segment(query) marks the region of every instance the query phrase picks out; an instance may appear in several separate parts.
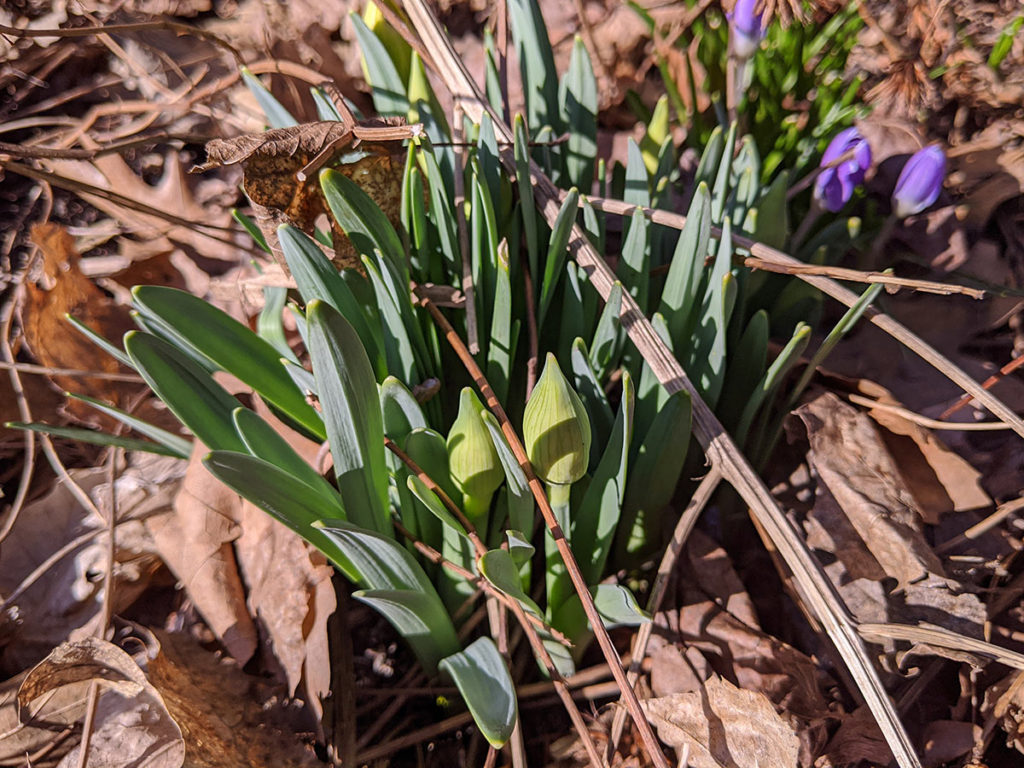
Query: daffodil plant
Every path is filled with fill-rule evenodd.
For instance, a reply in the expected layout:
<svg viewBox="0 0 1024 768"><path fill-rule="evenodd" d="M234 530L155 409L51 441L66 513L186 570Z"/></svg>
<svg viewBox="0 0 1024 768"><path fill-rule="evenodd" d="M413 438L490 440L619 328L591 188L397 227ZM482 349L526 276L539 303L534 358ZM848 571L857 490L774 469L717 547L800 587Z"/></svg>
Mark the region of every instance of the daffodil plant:
<svg viewBox="0 0 1024 768"><path fill-rule="evenodd" d="M630 142L625 163L611 168L597 154L597 85L583 41L577 39L566 72L559 78L536 0L509 0L508 11L525 94L525 115L513 118L514 147L499 146L490 120L466 126L457 152L420 58L379 16L352 17L378 112L424 125L404 147L399 215L389 219L363 188L335 166L322 169L317 180L332 216L355 248L360 267L338 271L321 251L332 235L284 225L272 232L296 288L269 288L256 332L200 299L170 288L138 287L133 293L138 329L108 348L141 374L188 431L210 450L204 461L210 472L321 550L358 589L354 596L377 610L409 644L426 674L453 680L484 735L496 747L508 740L517 719L515 686L491 636L460 640L466 604L485 592L519 606L563 675L574 671L592 632L551 533L539 523L529 481L490 408L439 332L421 296L447 297L445 315L472 347L474 358L523 443L605 624L638 624L649 619L614 574L641 566L659 550L704 461L691 447L689 396L668 393L627 338L621 311L628 295L644 312L740 445L765 457L795 391L782 386L808 345L813 304L803 289L742 267L733 232L780 247L790 238L787 162L807 149L784 130L777 142L739 131L751 115L706 131L694 179L683 182L668 121L670 97L656 105L641 142ZM847 131L837 137L812 194L828 212L842 208L870 165L870 152L858 133ZM288 427L329 446L334 465L328 477L306 464L262 418L226 391L213 376L224 370L250 387ZM909 164L892 198L901 216L933 203L943 175L933 149ZM604 306L568 249L575 222L617 265L618 282ZM744 59L761 83L759 41L777 34L742 0L734 11L733 55ZM560 214L550 228L534 206L531 159L565 192ZM106 409L150 439L141 446L186 458L190 442ZM687 199L687 222L680 231L652 223L644 211L678 206ZM278 128L293 119L253 77L247 81ZM485 74L494 108L504 111L494 51L488 48ZM601 196L620 197L636 209L618 220L604 212ZM340 117L324 93L315 92L321 120ZM809 248L830 247L828 231L809 240ZM299 333L293 339L283 331L286 312ZM515 159L515 174L500 163L509 148ZM771 336L780 338L780 353L768 355ZM821 130L841 124L840 117L818 121Z"/></svg>

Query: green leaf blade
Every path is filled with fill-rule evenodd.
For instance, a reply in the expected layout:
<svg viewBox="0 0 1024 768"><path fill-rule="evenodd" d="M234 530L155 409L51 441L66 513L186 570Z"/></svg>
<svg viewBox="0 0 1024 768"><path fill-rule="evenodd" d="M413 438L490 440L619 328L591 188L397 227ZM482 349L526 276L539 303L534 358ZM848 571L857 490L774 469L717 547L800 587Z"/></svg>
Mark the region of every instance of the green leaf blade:
<svg viewBox="0 0 1024 768"><path fill-rule="evenodd" d="M314 300L307 309L309 349L340 494L351 521L370 530L388 532L390 528L388 505L388 476L383 438L383 418L374 374L365 351L352 325L336 310L325 302Z"/></svg>

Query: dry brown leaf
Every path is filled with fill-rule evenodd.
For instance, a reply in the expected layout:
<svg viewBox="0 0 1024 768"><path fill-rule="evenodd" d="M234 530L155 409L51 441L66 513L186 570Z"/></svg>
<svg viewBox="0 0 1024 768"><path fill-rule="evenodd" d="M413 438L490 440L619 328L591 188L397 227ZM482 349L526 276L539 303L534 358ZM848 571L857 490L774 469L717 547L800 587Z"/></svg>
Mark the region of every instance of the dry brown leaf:
<svg viewBox="0 0 1024 768"><path fill-rule="evenodd" d="M982 710L995 718L1006 733L1007 745L1024 754L1024 672L1014 672L990 688L985 694L985 700Z"/></svg>
<svg viewBox="0 0 1024 768"><path fill-rule="evenodd" d="M266 701L265 682L244 674L237 663L206 651L186 636L155 632L159 650L147 664L147 675L151 683L162 695L172 716L180 727L185 739L187 765L191 768L295 768L322 764L296 735L310 727L308 722L296 722L288 717L280 702Z"/></svg>
<svg viewBox="0 0 1024 768"><path fill-rule="evenodd" d="M917 502L917 509L925 522L936 526L943 514L990 507L992 500L981 486L981 473L949 448L932 432L889 410L871 409L868 413L883 430L881 435L892 455L899 457L900 473ZM871 382L861 380L858 387L872 398L891 405L900 405L887 390Z"/></svg>
<svg viewBox="0 0 1024 768"><path fill-rule="evenodd" d="M315 122L229 139L216 139L207 144L207 162L195 169L199 171L240 163L244 169L244 188L254 207L258 224L274 254L286 270L286 263L280 258L276 230L280 224L289 223L311 234L319 216L326 214L331 222L335 254L333 261L337 267L363 269L352 243L330 215L316 173L319 167L331 167L353 180L379 205L394 225L400 221L401 185L404 156L401 140L418 131L418 126L406 126L392 119L364 121L353 127L336 121ZM352 146L361 130L395 134L389 139L369 139L359 142L357 151ZM305 172L305 178L299 180L299 172Z"/></svg>
<svg viewBox="0 0 1024 768"><path fill-rule="evenodd" d="M47 724L59 728L79 720L84 716L89 687L95 683L100 689L96 710L89 755L90 763L115 768L178 768L185 760L185 746L180 729L169 714L162 698L133 659L117 646L90 636L73 643L62 644L27 674L17 692L22 722ZM75 694L58 710L54 709L51 693L70 688ZM59 768L69 768L80 764L76 748L62 758Z"/></svg>
<svg viewBox="0 0 1024 768"><path fill-rule="evenodd" d="M674 627L676 636L689 648L701 648L717 670L734 678L742 688L764 693L772 703L793 716L813 721L827 715L827 707L820 691L817 666L809 657L761 630L752 612L734 610L750 600L723 549L698 529L691 533L686 550L687 568L678 610L659 614L656 620ZM720 591L723 584L735 584L729 591Z"/></svg>
<svg viewBox="0 0 1024 768"><path fill-rule="evenodd" d="M897 463L885 448L869 418L830 393L824 393L794 412L803 424L810 447L809 459L819 479L841 508L862 541L888 576L895 579L900 587L919 581L931 573L942 575L941 562L931 550L922 533L916 503L902 479Z"/></svg>
<svg viewBox="0 0 1024 768"><path fill-rule="evenodd" d="M959 584L946 577L941 562L925 540L916 502L902 477L897 461L886 448L870 418L829 393L824 393L796 411L811 446L808 458L819 480L815 506L810 514L809 539L814 547L836 554L839 564L826 569L852 611L862 621L896 621L909 624L930 623L980 639L986 618L985 607L976 595L965 592ZM888 595L880 588L882 575L896 581L896 590Z"/></svg>
<svg viewBox="0 0 1024 768"><path fill-rule="evenodd" d="M273 158L277 158L282 166L289 165L293 167L293 174L298 171L312 158L331 148L343 149L353 140L351 128L339 121L321 121L227 139L214 139L207 144L207 162L197 167L193 171L204 171L225 165L255 161L269 162ZM262 166L256 166L262 171Z"/></svg>
<svg viewBox="0 0 1024 768"><path fill-rule="evenodd" d="M687 583L697 585L704 596L714 596L719 608L723 609L745 625L754 629L760 629L760 625L753 602L739 576L735 571L731 560L725 550L708 536L698 529L691 532L687 540L686 559L694 580ZM683 626L698 626L684 622ZM690 604L693 600L687 599L685 604Z"/></svg>
<svg viewBox="0 0 1024 768"><path fill-rule="evenodd" d="M34 664L61 642L91 634L99 614L103 577L107 567L105 521L85 512L64 483L55 483L48 494L26 505L0 551L0 596L8 597L41 565L68 543L81 539L80 545L55 562L6 609L0 634L4 636L2 667L13 673ZM119 519L115 537L114 612L127 608L147 586L158 564L141 522L137 519L168 505L176 481L175 469L183 465L179 460L147 455L138 459L151 465L148 478L133 465L114 479ZM69 470L73 479L103 511L110 497L106 468Z"/></svg>
<svg viewBox="0 0 1024 768"><path fill-rule="evenodd" d="M333 569L322 555L295 533L249 502L243 502L240 514L241 535L235 543L235 552L248 595L247 600L251 613L268 636L267 650L281 667L291 696L304 679L308 704L319 713L320 701L329 693L331 668L328 649L327 622L335 607L335 595L332 581ZM319 445L303 437L280 422L259 400L255 410L311 465L315 463Z"/></svg>
<svg viewBox="0 0 1024 768"><path fill-rule="evenodd" d="M706 658L695 645L689 643L684 646L669 640L660 634L653 634L648 645L648 656L651 661L650 677L652 690L655 696L661 696L698 690L706 679L711 676L712 670ZM659 625L664 623L665 615L660 613L654 619Z"/></svg>
<svg viewBox="0 0 1024 768"><path fill-rule="evenodd" d="M111 373L128 373L123 366L70 326L65 317L68 313L109 339L116 340L133 327L126 308L115 305L108 296L80 271L81 258L70 235L59 225L47 223L33 226L31 236L42 256L42 276L36 283L26 282L26 298L22 311L22 325L28 346L36 360L44 366ZM88 395L122 407L132 395L140 391L142 385L85 377L56 375L49 378L61 389ZM70 401L67 407L78 419L111 427L115 422L82 403Z"/></svg>
<svg viewBox="0 0 1024 768"><path fill-rule="evenodd" d="M689 765L693 768L797 768L800 743L797 736L763 694L742 690L719 678L713 677L707 681L704 690L667 696L642 702L645 711L664 743L679 750L689 746Z"/></svg>
<svg viewBox="0 0 1024 768"><path fill-rule="evenodd" d="M146 523L158 552L192 600L210 628L232 656L242 664L250 659L258 646L257 632L247 608L244 588L240 578L232 544L239 536L240 498L210 474L200 461L208 450L196 441L180 490L173 504L174 512L151 519Z"/></svg>
<svg viewBox="0 0 1024 768"><path fill-rule="evenodd" d="M216 480L200 462L206 450L197 444L171 513L148 522L158 550L210 628L237 661L244 664L261 645L268 668L278 671L291 696L302 682L304 696L316 713L330 688L327 622L334 609L333 569L320 554L296 534ZM311 463L319 447L283 425L258 399L255 410Z"/></svg>
<svg viewBox="0 0 1024 768"><path fill-rule="evenodd" d="M892 754L871 712L865 707L861 707L844 718L839 728L829 743L824 755L815 764L816 768L845 768L849 766L868 764L882 766L889 765L893 760Z"/></svg>
<svg viewBox="0 0 1024 768"><path fill-rule="evenodd" d="M31 755L44 748L52 748L48 756L53 760L58 760L74 746L71 740L56 741L53 729L41 726L26 725L20 721L17 694L19 687L29 672L26 671L0 684L0 760L6 765L15 765L24 760L25 755ZM53 693L49 706L52 712L72 705L80 698L81 692L69 688Z"/></svg>
<svg viewBox="0 0 1024 768"><path fill-rule="evenodd" d="M327 589L333 602L332 570L320 553L313 550L296 534L250 503L243 503L239 518L242 534L234 544L241 575L248 590L247 601L251 612L268 636L268 650L281 666L290 694L294 693L302 678L308 658L307 642L313 637L319 647L326 648L326 623L331 611L318 616L318 594ZM318 693L324 696L329 688L329 665L326 659L317 659L315 665L323 672L328 672L328 685L319 687Z"/></svg>
<svg viewBox="0 0 1024 768"><path fill-rule="evenodd" d="M652 662L651 675L652 687L658 695L696 690L700 686L692 684L694 677L708 678L712 670L737 683L743 689L764 694L792 725L800 740L801 765L809 765L827 739L825 722L831 715L822 692L832 684L812 659L791 646L761 631L756 621L730 610L729 606L744 606L737 596L749 600L723 549L698 529L693 531L687 543L684 574L680 580L679 608L657 614L654 621L664 629L652 638Z"/></svg>

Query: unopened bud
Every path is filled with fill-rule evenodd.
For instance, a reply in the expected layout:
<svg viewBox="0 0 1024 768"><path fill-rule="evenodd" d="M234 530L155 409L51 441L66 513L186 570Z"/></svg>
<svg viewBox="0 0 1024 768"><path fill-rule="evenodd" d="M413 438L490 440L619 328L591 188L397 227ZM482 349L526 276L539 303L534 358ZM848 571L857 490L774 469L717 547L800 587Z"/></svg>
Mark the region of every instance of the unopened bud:
<svg viewBox="0 0 1024 768"><path fill-rule="evenodd" d="M578 395L571 387L561 371L553 355L549 353L542 373L525 408L523 423L523 432L528 456L537 474L548 484L567 485L582 479L586 471L591 447L591 428L589 418Z"/></svg>
<svg viewBox="0 0 1024 768"><path fill-rule="evenodd" d="M852 127L839 132L829 144L821 160L822 171L817 177L815 187L815 196L826 209L834 213L839 211L851 198L854 190L863 180L866 172L871 164L872 156L869 144L856 127ZM851 155L840 162L835 162L845 155Z"/></svg>
<svg viewBox="0 0 1024 768"><path fill-rule="evenodd" d="M892 197L893 209L897 217L902 218L919 213L933 204L937 199L942 189L946 168L946 158L941 148L935 144L917 151L908 161L902 170L896 184Z"/></svg>
<svg viewBox="0 0 1024 768"><path fill-rule="evenodd" d="M447 437L450 475L463 495L466 515L472 518L486 513L492 496L504 479L504 471L487 427L480 414L484 406L471 388L462 388L458 414Z"/></svg>

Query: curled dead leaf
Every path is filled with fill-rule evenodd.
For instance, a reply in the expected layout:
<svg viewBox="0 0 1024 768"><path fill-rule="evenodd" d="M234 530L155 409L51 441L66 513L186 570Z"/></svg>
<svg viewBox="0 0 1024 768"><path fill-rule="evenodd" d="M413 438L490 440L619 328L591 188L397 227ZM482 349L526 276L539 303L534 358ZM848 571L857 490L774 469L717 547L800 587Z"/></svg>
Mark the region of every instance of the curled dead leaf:
<svg viewBox="0 0 1024 768"><path fill-rule="evenodd" d="M98 638L88 637L75 642L62 644L28 673L17 692L22 723L49 725L58 729L84 718L90 687L98 684L99 690L89 755L91 763L116 768L178 768L185 760L185 744L181 731L168 712L164 700L132 657L116 646ZM77 748L64 756L59 767L78 765ZM54 707L54 694L63 691L60 708Z"/></svg>
<svg viewBox="0 0 1024 768"><path fill-rule="evenodd" d="M358 255L349 239L330 215L315 173L320 167L331 167L353 180L377 203L394 225L400 221L401 185L404 163L402 140L419 134L420 126L409 126L396 119L361 121L355 125L334 121L315 122L227 139L216 139L207 144L207 162L192 170L201 171L226 165L241 164L244 170L244 188L253 205L257 222L275 257L287 272L287 267L280 253L276 231L281 224L288 223L312 235L318 217L326 215L331 223L335 254L332 260L337 268L362 268Z"/></svg>

